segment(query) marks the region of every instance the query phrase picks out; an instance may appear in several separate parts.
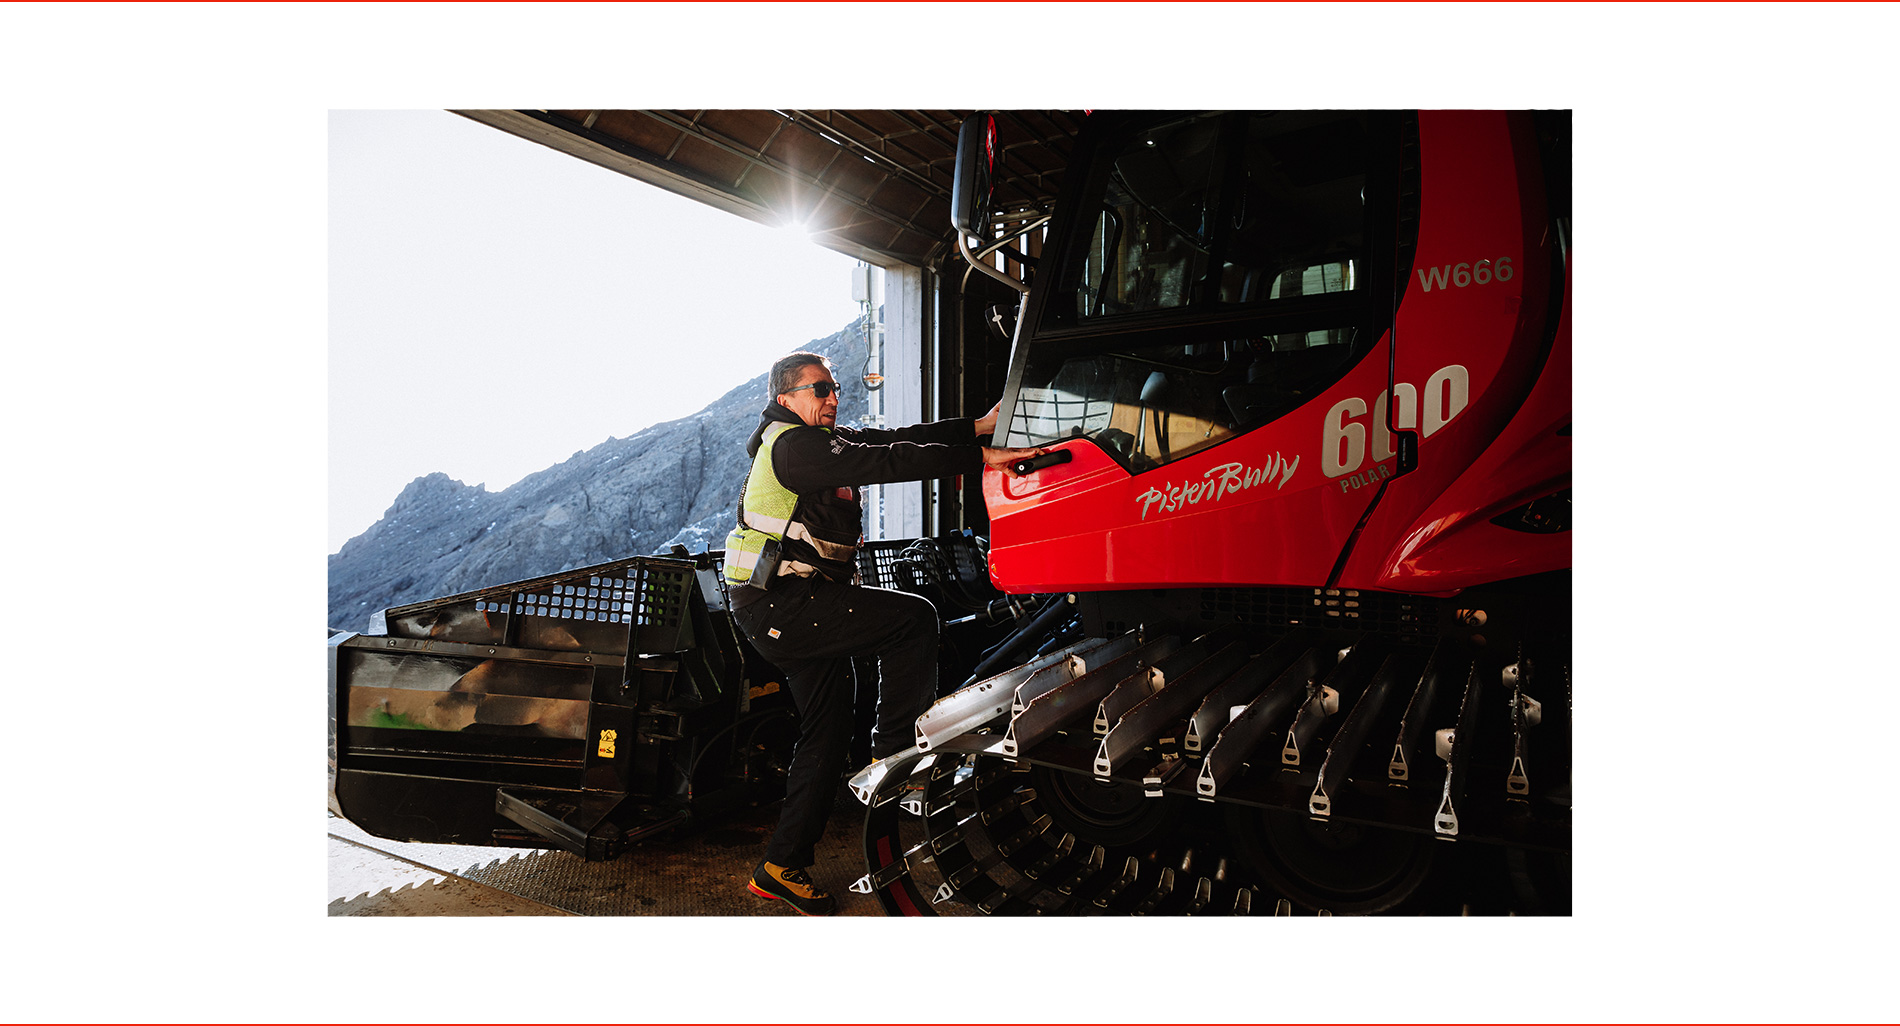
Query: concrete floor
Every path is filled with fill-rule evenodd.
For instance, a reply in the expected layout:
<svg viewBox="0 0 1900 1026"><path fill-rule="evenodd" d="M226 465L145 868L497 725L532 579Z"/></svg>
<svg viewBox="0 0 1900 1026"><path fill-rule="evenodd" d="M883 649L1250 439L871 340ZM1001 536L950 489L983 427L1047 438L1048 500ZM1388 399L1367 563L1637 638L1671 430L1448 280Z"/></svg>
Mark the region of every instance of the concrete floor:
<svg viewBox="0 0 1900 1026"><path fill-rule="evenodd" d="M720 822L642 842L610 863L591 863L564 851L404 843L372 837L344 819L328 816L329 916L799 916L788 905L754 896L744 887L776 823L777 803L727 814ZM862 808L840 808L833 815L810 872L815 882L839 899L839 916L882 916L875 897L851 893L848 886L864 872L861 850Z"/></svg>

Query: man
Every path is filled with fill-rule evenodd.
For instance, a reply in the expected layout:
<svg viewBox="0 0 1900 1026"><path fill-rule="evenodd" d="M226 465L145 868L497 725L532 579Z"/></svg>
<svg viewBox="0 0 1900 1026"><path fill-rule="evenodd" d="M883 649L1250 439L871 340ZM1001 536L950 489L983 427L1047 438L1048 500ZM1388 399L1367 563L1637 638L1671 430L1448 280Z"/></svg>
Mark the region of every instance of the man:
<svg viewBox="0 0 1900 1026"><path fill-rule="evenodd" d="M783 671L801 721L779 823L747 888L761 897L786 901L805 915L829 915L837 903L807 875L848 760L854 720L851 657L876 655L880 668L871 756L884 759L912 745L915 719L935 700L939 619L933 606L921 597L886 589L857 587L855 557L862 532L858 490L864 485L938 478L1003 466L1041 450L979 447L977 437L994 433L997 409L978 419L958 418L896 430L837 428L838 386L824 357L801 351L776 361L768 377L769 400L746 450L755 462L740 496L740 524L728 538L725 571L735 621L762 655Z"/></svg>

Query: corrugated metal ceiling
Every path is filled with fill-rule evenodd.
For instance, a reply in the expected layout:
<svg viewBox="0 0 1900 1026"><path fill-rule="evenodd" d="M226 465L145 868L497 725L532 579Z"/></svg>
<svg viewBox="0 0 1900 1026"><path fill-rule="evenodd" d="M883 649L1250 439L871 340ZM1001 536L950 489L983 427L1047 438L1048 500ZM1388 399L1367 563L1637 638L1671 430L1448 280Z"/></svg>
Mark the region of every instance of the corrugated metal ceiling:
<svg viewBox="0 0 1900 1026"><path fill-rule="evenodd" d="M880 265L933 263L954 249L949 210L958 127L971 110L460 110L456 113L770 226L802 222L821 245ZM1082 113L1063 111L1003 111L998 116L999 143L1003 156L994 198L1001 204L1051 208Z"/></svg>

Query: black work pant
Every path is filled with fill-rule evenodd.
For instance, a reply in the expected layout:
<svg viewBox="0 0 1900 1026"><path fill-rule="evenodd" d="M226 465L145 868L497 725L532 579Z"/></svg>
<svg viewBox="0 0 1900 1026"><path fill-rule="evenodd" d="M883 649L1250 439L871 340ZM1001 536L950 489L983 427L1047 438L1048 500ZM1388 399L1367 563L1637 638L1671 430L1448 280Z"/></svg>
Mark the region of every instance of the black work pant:
<svg viewBox="0 0 1900 1026"><path fill-rule="evenodd" d="M939 620L929 600L897 591L837 584L819 576L804 578L788 576L777 579L763 597L734 612L734 619L760 653L784 672L800 719L800 733L788 775L787 790L778 825L766 850L766 860L787 867L810 867L848 762L854 724L853 656L876 656L879 666L876 718L872 734L872 758L882 759L910 747L915 741L914 722L936 698Z"/></svg>

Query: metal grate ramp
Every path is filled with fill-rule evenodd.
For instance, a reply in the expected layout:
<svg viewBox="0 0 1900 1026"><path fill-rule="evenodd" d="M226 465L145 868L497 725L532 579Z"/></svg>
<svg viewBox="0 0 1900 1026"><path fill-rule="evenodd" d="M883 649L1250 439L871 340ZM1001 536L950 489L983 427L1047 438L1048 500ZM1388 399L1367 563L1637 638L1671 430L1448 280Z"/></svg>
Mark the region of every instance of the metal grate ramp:
<svg viewBox="0 0 1900 1026"><path fill-rule="evenodd" d="M401 859L436 868L448 885L465 884L505 894L543 907L539 914L593 916L798 916L790 907L752 895L744 885L763 852L778 815L777 803L728 813L718 824L697 831L677 832L638 844L612 862L588 862L567 852L518 849L498 859L493 854L510 850L393 842L361 835L368 843ZM882 916L878 901L848 890L864 870L861 846L862 808L853 802L835 809L810 870L813 880L839 898L839 916ZM445 911L436 903L405 912L365 908L378 894L331 902L330 915L499 915L473 901L465 910ZM961 910L939 909L947 915L963 914ZM332 819L332 835L343 834Z"/></svg>

